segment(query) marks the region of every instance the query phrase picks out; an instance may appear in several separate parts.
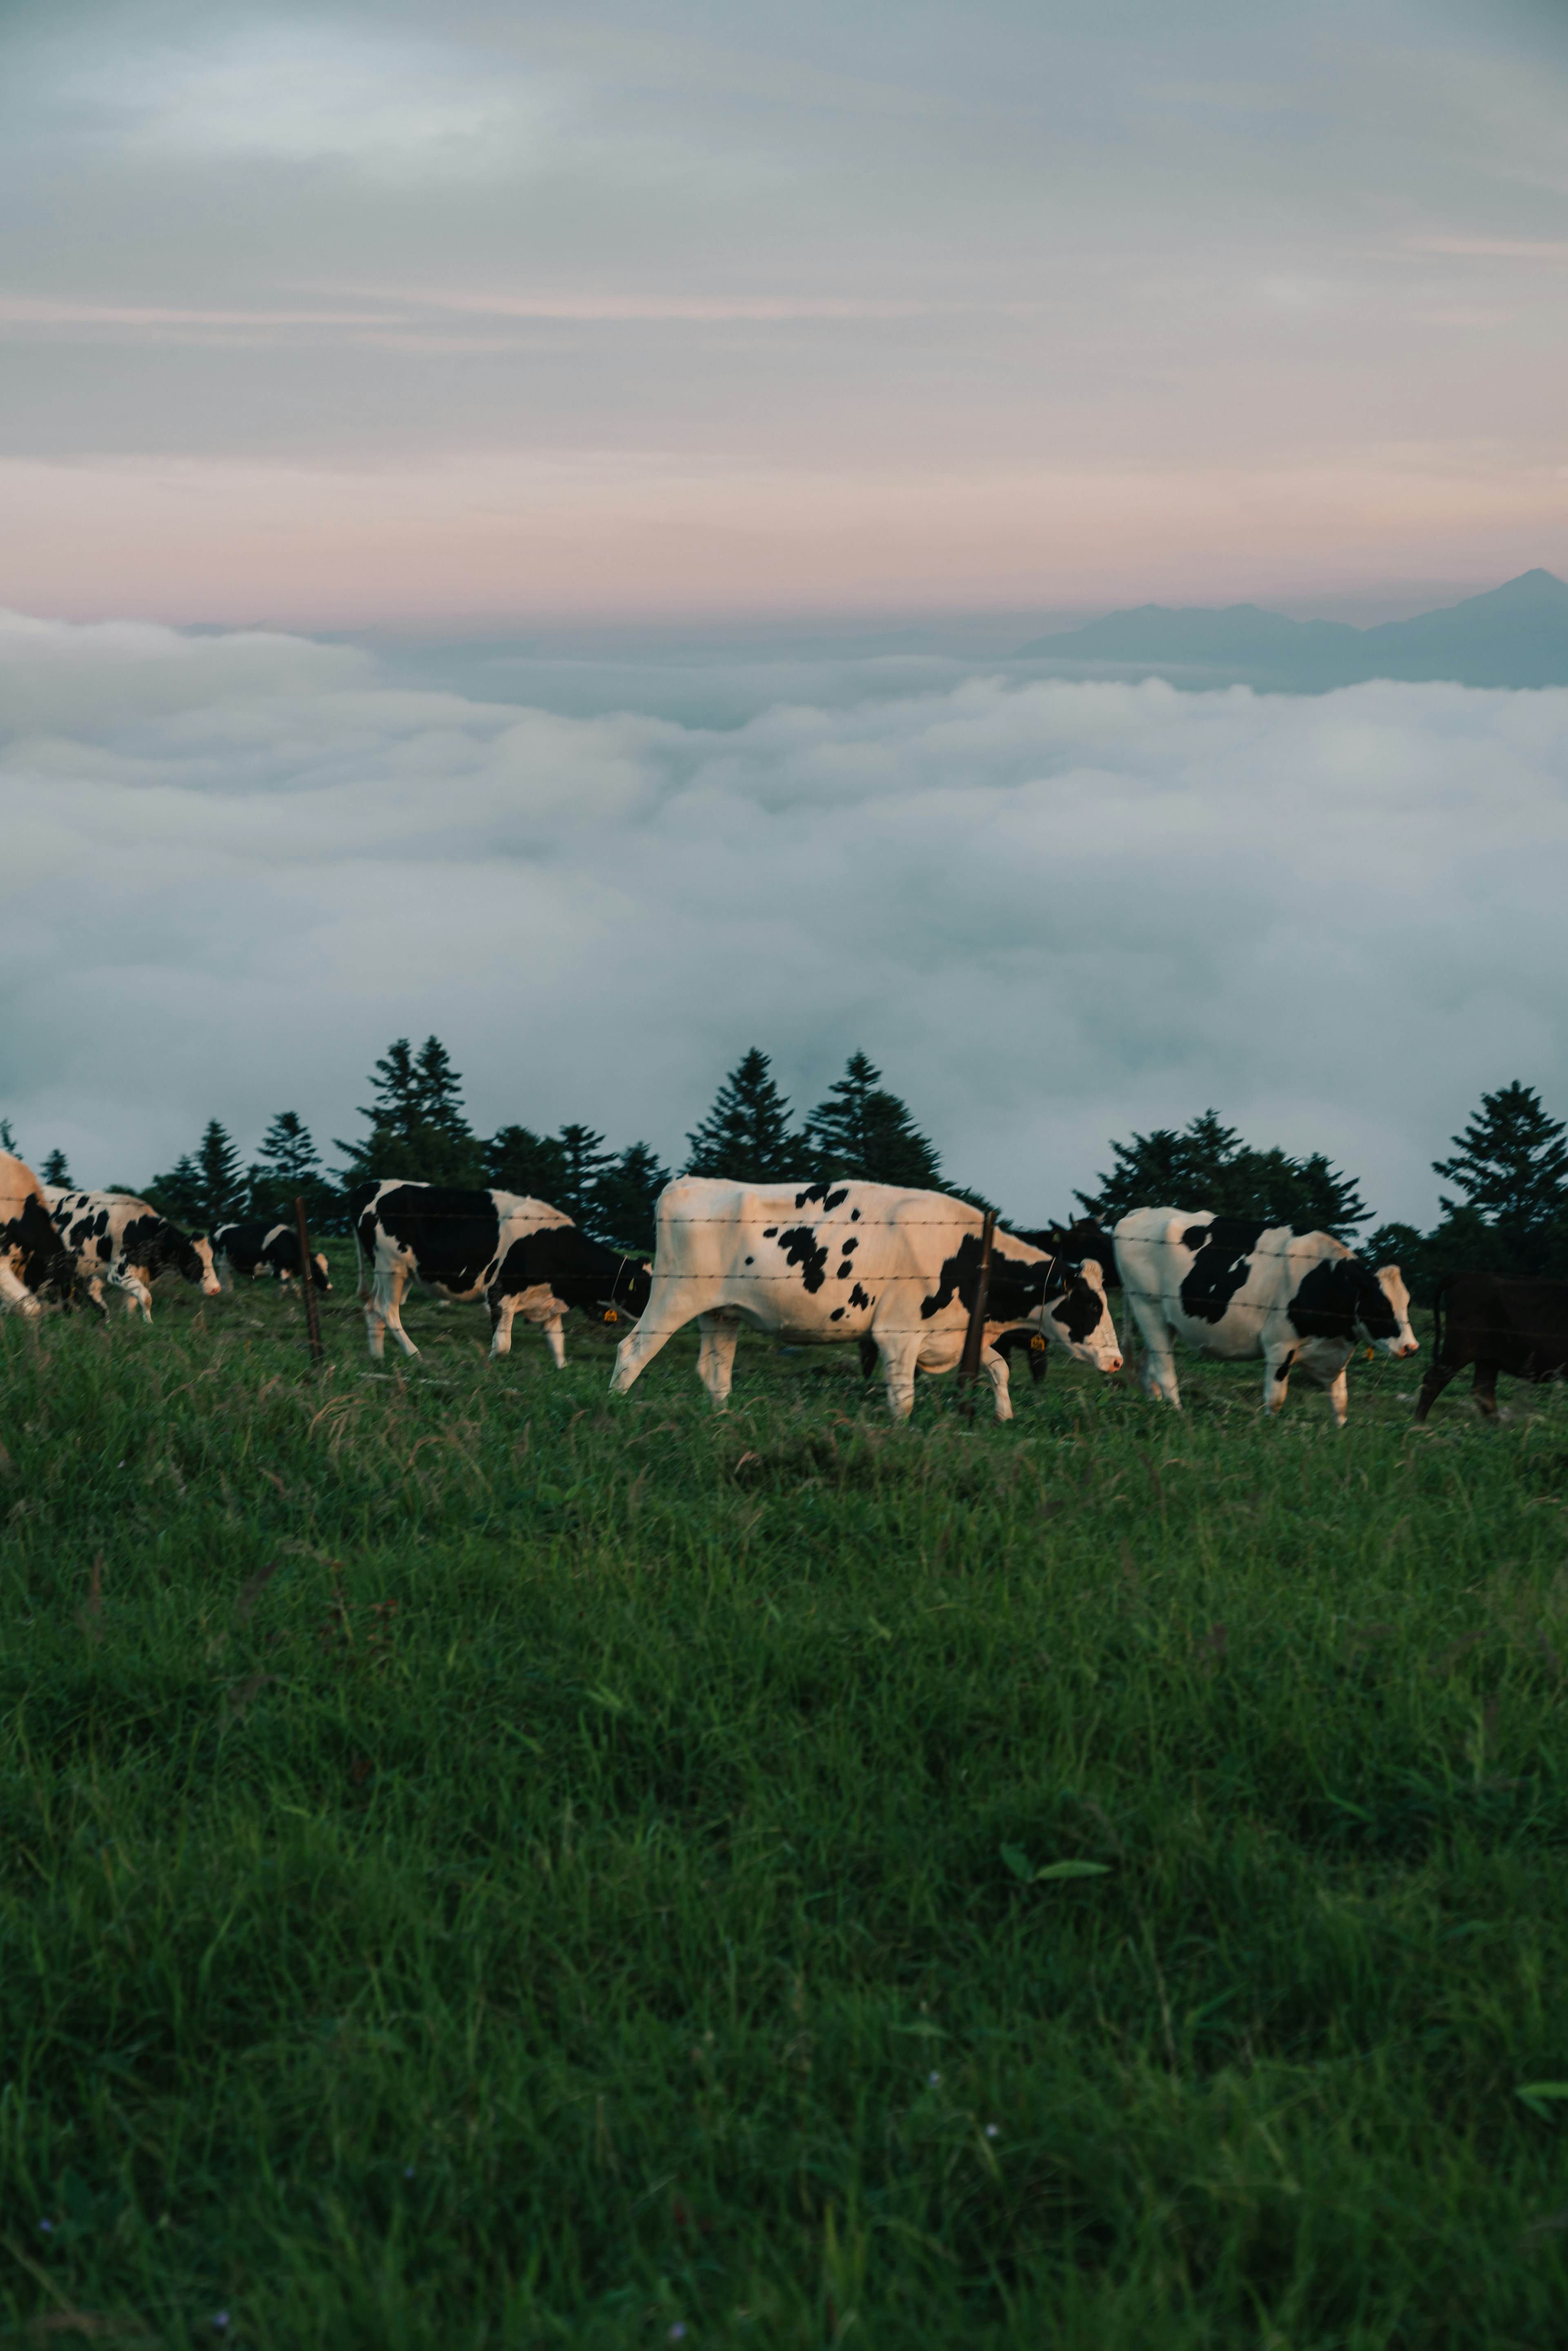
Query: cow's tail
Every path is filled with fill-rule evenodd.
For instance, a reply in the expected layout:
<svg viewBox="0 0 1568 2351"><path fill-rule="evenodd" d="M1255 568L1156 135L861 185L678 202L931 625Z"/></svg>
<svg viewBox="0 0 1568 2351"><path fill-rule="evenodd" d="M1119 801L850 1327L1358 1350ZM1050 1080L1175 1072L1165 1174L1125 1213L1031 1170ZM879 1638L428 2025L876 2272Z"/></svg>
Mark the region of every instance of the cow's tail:
<svg viewBox="0 0 1568 2351"><path fill-rule="evenodd" d="M1434 1339L1433 1367L1442 1361L1444 1353L1443 1308L1444 1295L1453 1285L1456 1277L1451 1273L1440 1279L1433 1293L1432 1309L1434 1319Z"/></svg>

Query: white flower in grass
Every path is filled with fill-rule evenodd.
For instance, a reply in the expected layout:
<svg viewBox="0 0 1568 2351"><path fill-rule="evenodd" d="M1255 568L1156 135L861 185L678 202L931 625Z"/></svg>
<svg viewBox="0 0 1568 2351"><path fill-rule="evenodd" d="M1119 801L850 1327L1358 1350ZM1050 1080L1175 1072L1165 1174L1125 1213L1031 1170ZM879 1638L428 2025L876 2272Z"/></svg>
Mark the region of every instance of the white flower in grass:
<svg viewBox="0 0 1568 2351"><path fill-rule="evenodd" d="M935 2088L940 2085L942 2079L941 2072L934 2070L929 2073L927 2077L928 2086Z"/></svg>
<svg viewBox="0 0 1568 2351"><path fill-rule="evenodd" d="M985 2135L988 2139L996 2139L999 2135L999 2126L993 2123L985 2126Z"/></svg>

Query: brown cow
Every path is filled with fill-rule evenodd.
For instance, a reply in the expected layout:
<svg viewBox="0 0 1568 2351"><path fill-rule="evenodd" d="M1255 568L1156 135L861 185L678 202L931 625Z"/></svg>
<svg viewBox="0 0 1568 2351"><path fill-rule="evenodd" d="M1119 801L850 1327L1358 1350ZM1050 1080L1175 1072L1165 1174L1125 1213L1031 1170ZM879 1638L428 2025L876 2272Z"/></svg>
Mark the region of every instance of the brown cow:
<svg viewBox="0 0 1568 2351"><path fill-rule="evenodd" d="M1440 1282L1433 1301L1436 1330L1433 1357L1422 1384L1415 1417L1425 1422L1432 1403L1468 1364L1475 1363L1473 1395L1479 1410L1490 1418L1497 1417L1496 1385L1499 1371L1538 1384L1568 1372L1568 1283L1533 1279L1509 1279L1484 1271L1454 1275Z"/></svg>

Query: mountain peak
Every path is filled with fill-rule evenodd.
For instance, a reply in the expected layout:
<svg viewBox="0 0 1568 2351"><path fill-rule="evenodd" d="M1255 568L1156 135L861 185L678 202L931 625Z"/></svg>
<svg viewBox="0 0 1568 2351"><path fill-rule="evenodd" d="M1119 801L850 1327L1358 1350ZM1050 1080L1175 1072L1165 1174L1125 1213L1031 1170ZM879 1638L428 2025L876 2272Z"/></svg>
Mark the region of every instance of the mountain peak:
<svg viewBox="0 0 1568 2351"><path fill-rule="evenodd" d="M1299 622L1249 603L1218 608L1146 605L1109 614L1073 631L1036 640L1019 650L1019 658L1044 659L1090 674L1167 672L1192 686L1246 682L1264 689L1317 692L1377 678L1520 688L1568 684L1568 582L1538 566L1490 590L1413 618L1363 629L1327 621Z"/></svg>

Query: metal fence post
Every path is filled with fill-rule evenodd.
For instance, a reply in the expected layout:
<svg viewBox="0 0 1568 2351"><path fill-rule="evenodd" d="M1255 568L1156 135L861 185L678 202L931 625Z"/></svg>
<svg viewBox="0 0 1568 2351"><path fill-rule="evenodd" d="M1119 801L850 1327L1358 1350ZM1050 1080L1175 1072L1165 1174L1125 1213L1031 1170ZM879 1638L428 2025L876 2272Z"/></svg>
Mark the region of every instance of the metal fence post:
<svg viewBox="0 0 1568 2351"><path fill-rule="evenodd" d="M996 1210L986 1210L982 1228L980 1266L959 1371L959 1407L967 1420L972 1422L975 1415L974 1384L979 1371L993 1237L998 1218Z"/></svg>
<svg viewBox="0 0 1568 2351"><path fill-rule="evenodd" d="M305 1306L308 1343L313 1360L319 1364L323 1355L312 1263L310 1254L304 1198L297 1196L295 1204L300 1261L300 1277Z"/></svg>

